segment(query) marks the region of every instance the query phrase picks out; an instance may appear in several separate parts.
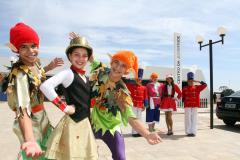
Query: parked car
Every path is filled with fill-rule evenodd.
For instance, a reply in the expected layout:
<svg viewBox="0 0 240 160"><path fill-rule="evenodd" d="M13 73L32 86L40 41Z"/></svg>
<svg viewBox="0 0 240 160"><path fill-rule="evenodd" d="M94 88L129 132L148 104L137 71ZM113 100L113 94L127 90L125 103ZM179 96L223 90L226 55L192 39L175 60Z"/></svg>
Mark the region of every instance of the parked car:
<svg viewBox="0 0 240 160"><path fill-rule="evenodd" d="M237 121L240 121L240 91L237 91L229 96L223 97L220 102L217 103L216 112L217 117L220 119L222 119L225 124L230 126L234 126Z"/></svg>

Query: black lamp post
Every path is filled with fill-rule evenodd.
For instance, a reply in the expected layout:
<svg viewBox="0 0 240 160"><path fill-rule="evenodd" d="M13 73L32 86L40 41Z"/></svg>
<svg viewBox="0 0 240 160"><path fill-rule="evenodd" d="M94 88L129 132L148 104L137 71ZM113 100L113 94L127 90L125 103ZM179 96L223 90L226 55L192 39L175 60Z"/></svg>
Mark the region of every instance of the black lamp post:
<svg viewBox="0 0 240 160"><path fill-rule="evenodd" d="M206 44L202 45L203 41L203 38L200 36L197 37L197 43L198 41L200 48L200 52L203 47L209 46L209 54L210 76L210 129L213 129L213 66L212 45L218 43L222 42L220 43L224 44L224 38L226 31L226 29L222 27L221 26L218 30L218 33L221 38L222 39L214 42L211 40L210 39L208 44Z"/></svg>

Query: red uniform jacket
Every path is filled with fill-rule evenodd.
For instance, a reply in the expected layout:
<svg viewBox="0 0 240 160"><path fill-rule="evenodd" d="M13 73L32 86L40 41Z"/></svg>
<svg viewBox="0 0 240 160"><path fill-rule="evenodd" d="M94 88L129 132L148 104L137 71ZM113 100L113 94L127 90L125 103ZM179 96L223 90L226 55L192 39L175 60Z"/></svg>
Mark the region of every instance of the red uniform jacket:
<svg viewBox="0 0 240 160"><path fill-rule="evenodd" d="M148 98L147 94L146 87L141 85L128 83L127 86L129 90L131 93L132 100L133 102L133 106L139 108L143 108L144 106L144 101L147 101L147 96Z"/></svg>
<svg viewBox="0 0 240 160"><path fill-rule="evenodd" d="M187 108L200 107L200 92L207 87L207 84L201 84L201 85L185 86L183 89L183 93L184 107Z"/></svg>

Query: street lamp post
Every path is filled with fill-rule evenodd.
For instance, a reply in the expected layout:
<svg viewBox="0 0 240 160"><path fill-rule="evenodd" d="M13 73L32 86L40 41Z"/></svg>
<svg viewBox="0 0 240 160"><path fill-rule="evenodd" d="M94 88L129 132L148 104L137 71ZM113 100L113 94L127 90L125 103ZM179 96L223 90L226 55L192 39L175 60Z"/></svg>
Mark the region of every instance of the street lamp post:
<svg viewBox="0 0 240 160"><path fill-rule="evenodd" d="M226 31L226 29L222 27L221 26L218 30L218 33L221 38L222 39L214 42L211 40L210 39L208 44L206 44L202 45L203 42L203 38L201 36L197 36L197 41L199 44L200 48L200 52L203 47L209 46L209 59L210 75L210 129L213 129L213 55L212 57L213 52L212 45L218 43L222 42L220 43L224 44L224 38Z"/></svg>

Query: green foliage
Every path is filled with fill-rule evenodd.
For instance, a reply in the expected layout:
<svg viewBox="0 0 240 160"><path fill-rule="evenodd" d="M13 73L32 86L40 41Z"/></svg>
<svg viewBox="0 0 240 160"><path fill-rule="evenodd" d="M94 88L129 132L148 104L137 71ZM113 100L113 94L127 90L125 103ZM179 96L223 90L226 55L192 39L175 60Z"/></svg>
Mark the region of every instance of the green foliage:
<svg viewBox="0 0 240 160"><path fill-rule="evenodd" d="M234 90L230 89L226 89L221 92L222 96L228 96L234 93Z"/></svg>

